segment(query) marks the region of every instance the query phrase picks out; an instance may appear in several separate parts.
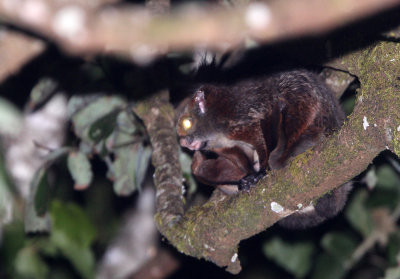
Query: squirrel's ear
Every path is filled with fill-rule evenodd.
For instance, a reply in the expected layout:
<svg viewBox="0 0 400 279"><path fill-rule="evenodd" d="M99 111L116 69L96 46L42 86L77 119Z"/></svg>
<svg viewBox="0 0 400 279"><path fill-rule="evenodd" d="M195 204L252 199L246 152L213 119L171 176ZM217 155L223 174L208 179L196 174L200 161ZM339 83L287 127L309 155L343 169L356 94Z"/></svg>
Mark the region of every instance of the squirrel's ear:
<svg viewBox="0 0 400 279"><path fill-rule="evenodd" d="M201 114L204 114L206 112L206 108L204 92L203 90L197 90L195 94L195 102L197 106L198 106Z"/></svg>

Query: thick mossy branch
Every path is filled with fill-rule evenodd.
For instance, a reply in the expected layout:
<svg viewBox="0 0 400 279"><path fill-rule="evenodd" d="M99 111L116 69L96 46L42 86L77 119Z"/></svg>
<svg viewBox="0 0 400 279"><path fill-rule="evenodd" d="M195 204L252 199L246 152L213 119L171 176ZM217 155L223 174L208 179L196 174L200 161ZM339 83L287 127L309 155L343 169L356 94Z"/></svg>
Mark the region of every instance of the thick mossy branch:
<svg viewBox="0 0 400 279"><path fill-rule="evenodd" d="M391 150L398 156L400 156L400 104L399 100L400 96L399 92L400 84L400 44L393 42L377 42L376 44L347 57L343 59L342 63L354 74L358 76L361 84L361 91L358 98L359 102L371 103L371 107L362 107L366 121L370 126L379 128L383 140L387 143L386 148Z"/></svg>
<svg viewBox="0 0 400 279"><path fill-rule="evenodd" d="M191 209L173 226L168 222L164 222L164 216L159 214L157 220L160 230L179 251L192 256L209 260L220 266L228 266L229 271L235 273L240 272L240 265L237 259L237 246L240 241L260 232L297 209L300 204L304 206L347 181L364 170L376 155L388 147L399 155L400 97L398 91L400 72L400 44L388 42L379 42L374 45L342 58L342 66L360 78L361 86L357 104L354 111L340 131L314 150L299 155L284 169L269 173L249 194L243 193L236 196L220 196L220 200L215 198L200 207ZM174 205L169 202L162 205L165 210ZM272 210L273 204L280 204L281 210ZM146 125L154 125L154 123L145 120ZM162 154L154 155L154 161ZM151 131L155 129L151 126L147 127ZM166 181L171 179L164 175Z"/></svg>

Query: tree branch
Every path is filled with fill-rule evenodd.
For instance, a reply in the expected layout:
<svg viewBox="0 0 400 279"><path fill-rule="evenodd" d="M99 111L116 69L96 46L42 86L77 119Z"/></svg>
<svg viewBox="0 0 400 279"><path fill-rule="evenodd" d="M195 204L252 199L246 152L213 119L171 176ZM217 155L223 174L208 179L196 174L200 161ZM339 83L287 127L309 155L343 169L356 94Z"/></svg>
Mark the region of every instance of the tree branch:
<svg viewBox="0 0 400 279"><path fill-rule="evenodd" d="M354 81L355 77L346 72L339 71L329 68L325 68L320 74L321 78L325 81L326 85L330 88L337 98L339 99L346 90L350 84Z"/></svg>
<svg viewBox="0 0 400 279"><path fill-rule="evenodd" d="M179 221L183 215L183 178L181 172L178 156L178 145L175 132L174 109L168 101L169 99L168 91L162 91L148 100L140 102L134 109L135 113L143 120L148 132L153 149L152 162L155 168L154 180L156 188L156 211L159 218L157 224L159 230L162 234L165 228L173 227L175 223Z"/></svg>
<svg viewBox="0 0 400 279"><path fill-rule="evenodd" d="M33 31L52 39L67 51L74 53L94 53L115 52L129 56L138 61L144 57L151 58L166 52L167 48L174 50L180 50L200 46L223 50L231 49L245 42L248 38L261 42L280 40L286 38L296 37L306 34L314 34L327 31L364 17L395 6L399 4L399 0L344 0L339 2L328 0L289 0L251 3L247 6L243 5L229 9L218 6L184 6L167 15L153 15L147 9L131 6L120 8L97 9L89 4L83 6L82 1L71 1L67 2L38 0L0 0L0 16L4 21Z"/></svg>
<svg viewBox="0 0 400 279"><path fill-rule="evenodd" d="M361 87L355 109L340 131L312 151L308 151L298 156L284 169L270 172L249 194L240 194L236 196L222 196L215 198L198 208L192 208L177 222L172 223L160 213L156 219L158 227L165 237L181 252L199 258L204 258L213 262L220 266L228 266L229 271L235 273L240 272L240 265L237 256L237 246L240 241L264 230L280 219L294 212L301 205L306 206L312 201L344 183L364 170L377 154L386 149L390 149L400 156L400 97L398 93L398 87L400 83L400 45L392 42L378 42L375 44L341 58L341 67L358 76L361 83ZM169 202L159 206L164 209L178 212L170 216L181 216L181 206L179 212L170 207L174 204ZM275 210L272 204L279 204L283 210ZM162 184L161 176L156 177L157 184ZM154 125L154 121L145 121L145 125ZM154 154L153 161L162 153ZM158 147L162 144L152 140ZM150 131L155 130L153 126L148 127ZM165 176L166 181L170 181L169 177ZM177 180L175 186L180 185Z"/></svg>
<svg viewBox="0 0 400 279"><path fill-rule="evenodd" d="M0 83L11 75L17 72L23 65L36 56L43 52L45 48L45 44L41 41L37 39L32 38L16 32L1 28L0 31L0 59L1 63L0 72Z"/></svg>

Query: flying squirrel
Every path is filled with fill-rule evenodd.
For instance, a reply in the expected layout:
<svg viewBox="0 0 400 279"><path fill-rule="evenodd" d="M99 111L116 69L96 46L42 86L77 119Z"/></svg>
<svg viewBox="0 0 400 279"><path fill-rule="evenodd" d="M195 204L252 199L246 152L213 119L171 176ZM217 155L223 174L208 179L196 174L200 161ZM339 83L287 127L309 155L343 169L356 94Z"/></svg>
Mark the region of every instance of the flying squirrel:
<svg viewBox="0 0 400 279"><path fill-rule="evenodd" d="M178 115L177 130L181 146L193 150L192 173L202 183L216 186L226 193L231 194L242 191L246 191L251 187L270 170L283 168L289 159L316 145L321 139L330 135L340 128L344 120L344 114L336 98L320 78L311 71L301 70L284 71L254 78L250 78L227 84L210 83L200 85L186 102ZM291 228L302 228L314 226L335 215L344 207L351 184L344 184L318 200L315 206L297 212L283 219L278 223Z"/></svg>

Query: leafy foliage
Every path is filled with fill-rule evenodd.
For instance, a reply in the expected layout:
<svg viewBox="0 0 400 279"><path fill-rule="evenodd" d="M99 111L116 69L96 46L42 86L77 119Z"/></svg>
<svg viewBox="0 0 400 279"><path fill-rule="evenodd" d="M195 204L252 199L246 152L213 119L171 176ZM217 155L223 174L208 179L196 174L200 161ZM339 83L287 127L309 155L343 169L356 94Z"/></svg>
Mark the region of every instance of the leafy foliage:
<svg viewBox="0 0 400 279"><path fill-rule="evenodd" d="M52 233L51 233L49 241L70 261L77 271L81 274L83 278L92 278L94 275L94 255L90 247L95 237L95 230L84 212L76 205L71 203L65 204L54 200L51 210L51 214L53 221Z"/></svg>
<svg viewBox="0 0 400 279"><path fill-rule="evenodd" d="M98 95L73 96L69 101L67 111L75 133L79 141L72 145L53 150L44 158L44 163L37 171L31 183L31 191L25 203L24 225L20 221L21 212L17 214L17 219L4 228L0 253L1 259L0 277L4 275L11 278L58 278L55 274L62 274L62 278L94 278L96 258L93 248L94 241L99 241L96 229L83 208L77 204L69 202L63 202L53 197L60 191L60 181L54 179L53 166L65 166L75 183L74 189L86 190L95 177L92 170L93 158L100 158L108 168L107 177L111 179L114 185L114 191L119 195L128 195L139 189L145 178L151 155L151 149L142 125L133 114L126 100L120 97L110 97ZM15 207L14 195L17 194L7 177L4 162L0 159L0 232L2 221L10 221L10 215ZM29 106L31 110L39 107L46 101L58 86L52 79L44 78L38 84L32 91ZM8 131L17 132L22 122L22 114L7 101L0 98L0 102L6 109L2 111L7 116L0 120L0 131ZM72 272L65 272L62 262L68 262L73 268ZM24 232L36 233L29 237ZM109 224L107 230L116 226ZM39 232L45 232L49 235L40 235ZM62 263L53 266L54 261Z"/></svg>
<svg viewBox="0 0 400 279"><path fill-rule="evenodd" d="M327 233L321 240L321 245L327 253L331 256L337 261L341 262L343 264L351 257L352 253L357 247L357 242L352 235L341 232L335 232L331 233Z"/></svg>
<svg viewBox="0 0 400 279"><path fill-rule="evenodd" d="M27 247L20 250L17 255L15 261L15 266L16 272L22 276L22 277L31 278L37 279L46 278L48 272L48 268L46 264L42 258L38 255L32 247Z"/></svg>
<svg viewBox="0 0 400 279"><path fill-rule="evenodd" d="M270 240L264 244L263 249L266 256L270 258L275 260L277 263L296 276L296 278L304 278L310 270L311 266L314 249L313 245L310 243L297 243L293 244L287 243L280 239L276 237Z"/></svg>
<svg viewBox="0 0 400 279"><path fill-rule="evenodd" d="M142 127L133 114L128 108L128 104L122 99L118 97L90 96L86 97L73 97L70 101L68 106L75 132L82 142L78 153L74 156L69 155L68 166L78 188L85 188L91 181L91 176L89 161L85 158L97 154L105 161L108 167L108 177L114 181L114 191L120 195L129 195L140 187L144 179L151 154L151 149L145 142L146 138Z"/></svg>
<svg viewBox="0 0 400 279"><path fill-rule="evenodd" d="M73 203L66 203L54 200L51 205L50 214L53 221L51 234L46 236L37 235L31 238L25 236L22 224L17 221L7 226L4 232L4 250L2 254L6 264L7 270L11 278L48 278L50 272L53 268L46 259L51 258L56 259L62 257L69 261L81 278L94 278L95 258L92 245L96 237L95 229L85 212L77 205Z"/></svg>
<svg viewBox="0 0 400 279"><path fill-rule="evenodd" d="M70 152L68 156L68 168L75 182L74 188L77 190L82 190L87 188L91 182L93 177L93 173L92 172L90 163L86 155L82 152Z"/></svg>
<svg viewBox="0 0 400 279"><path fill-rule="evenodd" d="M396 279L400 278L400 268L398 267L394 267L396 268L390 268L387 270L386 270L385 274L384 279Z"/></svg>
<svg viewBox="0 0 400 279"><path fill-rule="evenodd" d="M22 123L23 121L21 112L11 103L5 99L4 98L0 98L0 131L1 133L10 134L18 134L18 133L22 128Z"/></svg>
<svg viewBox="0 0 400 279"><path fill-rule="evenodd" d="M51 78L45 77L41 78L39 82L32 88L29 100L28 106L31 110L38 106L44 103L54 92L58 86L57 82Z"/></svg>
<svg viewBox="0 0 400 279"><path fill-rule="evenodd" d="M46 157L45 162L42 167L38 169L31 183L31 188L30 194L28 198L26 206L25 223L25 230L28 232L48 232L50 229L50 221L49 216L47 212L51 196L52 188L48 181L48 177L47 174L48 170L53 163L64 156L69 152L69 148L65 147L49 153Z"/></svg>
<svg viewBox="0 0 400 279"><path fill-rule="evenodd" d="M47 178L46 168L43 167L38 170L35 175L32 181L31 186L31 190L30 195L26 203L25 218L25 228L26 232L48 232L51 226L49 216L47 212L47 207L49 199L49 194L50 190Z"/></svg>
<svg viewBox="0 0 400 279"><path fill-rule="evenodd" d="M318 257L315 263L315 269L313 270L311 278L314 279L324 278L329 279L336 279L343 278L346 272L345 271L343 264L334 257L324 253Z"/></svg>
<svg viewBox="0 0 400 279"><path fill-rule="evenodd" d="M84 190L89 186L93 178L92 168L89 158L97 155L102 158L108 167L108 177L114 181L114 190L118 195L127 196L138 190L144 181L151 154L151 149L145 141L146 139L143 128L129 109L126 101L119 97L109 97L97 95L77 96L71 98L68 105L68 113L71 119L76 135L80 138L81 142L77 148L65 147L50 153L46 158L45 164L37 172L32 182L32 190L30 200L27 207L26 228L27 232L50 231L49 217L46 213L48 203L51 197L51 188L48 183L47 172L50 166L59 159L67 155L67 163L68 169L75 183L75 190Z"/></svg>
<svg viewBox="0 0 400 279"><path fill-rule="evenodd" d="M346 216L351 225L357 230L366 238L371 232L373 228L373 225L371 216L368 212L365 204L368 197L368 193L364 190L360 190L356 194L350 202L346 210Z"/></svg>
<svg viewBox="0 0 400 279"><path fill-rule="evenodd" d="M14 191L9 179L8 180L7 174L5 168L4 160L2 156L2 154L0 154L0 228L2 223L6 223L10 221L12 219L13 203L13 192L15 192L15 189Z"/></svg>

